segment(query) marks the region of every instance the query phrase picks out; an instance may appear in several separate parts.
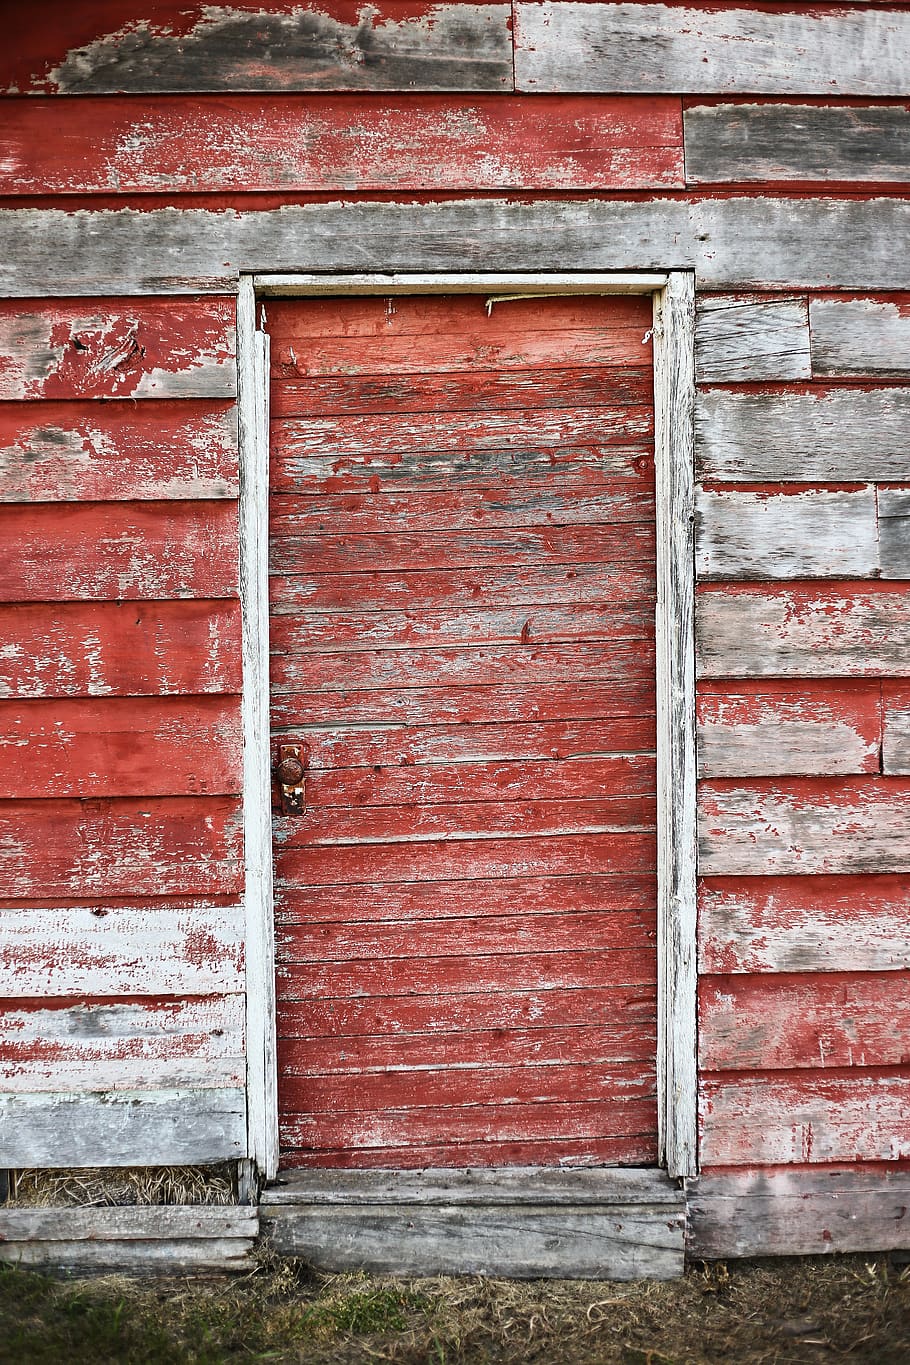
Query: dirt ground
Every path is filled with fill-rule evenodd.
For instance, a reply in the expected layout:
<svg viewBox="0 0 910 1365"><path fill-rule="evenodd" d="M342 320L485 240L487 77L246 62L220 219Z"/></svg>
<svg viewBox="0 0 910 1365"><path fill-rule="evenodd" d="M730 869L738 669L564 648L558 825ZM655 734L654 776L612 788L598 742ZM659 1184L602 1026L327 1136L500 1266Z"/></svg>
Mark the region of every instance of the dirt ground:
<svg viewBox="0 0 910 1365"><path fill-rule="evenodd" d="M480 1278L401 1280L354 1275L320 1276L301 1264L264 1258L252 1274L228 1279L135 1281L117 1277L59 1280L15 1269L0 1270L0 1361L14 1365L77 1365L82 1362L176 1362L267 1361L330 1365L385 1361L409 1365L471 1365L475 1362L532 1365L669 1365L722 1361L755 1363L856 1361L906 1365L910 1360L910 1266L895 1257L840 1257L693 1266L678 1283L513 1282Z"/></svg>

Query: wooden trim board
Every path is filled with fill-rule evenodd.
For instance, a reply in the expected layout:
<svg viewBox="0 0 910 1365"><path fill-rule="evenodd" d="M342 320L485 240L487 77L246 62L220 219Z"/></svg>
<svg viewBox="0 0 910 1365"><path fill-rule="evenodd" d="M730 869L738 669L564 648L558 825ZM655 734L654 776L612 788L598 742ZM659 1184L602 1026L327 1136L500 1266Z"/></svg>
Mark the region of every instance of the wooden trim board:
<svg viewBox="0 0 910 1365"><path fill-rule="evenodd" d="M241 283L239 339L241 436L242 576L247 703L248 839L247 875L250 1084L250 1153L268 1180L277 1165L277 1086L274 1070L274 971L270 849L267 612L267 490L266 409L252 392L257 380L255 368L255 289L270 295L448 292L487 293L490 297L545 294L626 293L653 294L655 302L655 390L658 526L658 695L663 719L658 739L658 797L659 997L660 1148L670 1176L689 1176L696 1171L695 789L693 464L694 394L694 279L686 272L633 275L439 275L247 276Z"/></svg>
<svg viewBox="0 0 910 1365"><path fill-rule="evenodd" d="M679 1277L683 1271L684 1194L658 1170L513 1168L506 1170L429 1170L420 1172L290 1171L279 1185L264 1192L260 1212L263 1228L276 1250L334 1270L356 1269L403 1274L493 1274L521 1278L552 1277L630 1279Z"/></svg>

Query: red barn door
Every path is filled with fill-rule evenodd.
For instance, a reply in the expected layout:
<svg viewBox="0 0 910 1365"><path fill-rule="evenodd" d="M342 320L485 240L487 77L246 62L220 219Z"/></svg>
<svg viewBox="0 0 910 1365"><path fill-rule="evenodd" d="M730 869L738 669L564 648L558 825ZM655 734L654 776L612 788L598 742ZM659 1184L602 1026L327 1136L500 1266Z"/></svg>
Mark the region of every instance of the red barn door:
<svg viewBox="0 0 910 1365"><path fill-rule="evenodd" d="M305 814L275 817L280 1133L284 1166L656 1164L653 384L649 298L538 298L503 302L460 296L275 301L266 304L271 346L271 670L273 745L298 746L306 763Z"/></svg>

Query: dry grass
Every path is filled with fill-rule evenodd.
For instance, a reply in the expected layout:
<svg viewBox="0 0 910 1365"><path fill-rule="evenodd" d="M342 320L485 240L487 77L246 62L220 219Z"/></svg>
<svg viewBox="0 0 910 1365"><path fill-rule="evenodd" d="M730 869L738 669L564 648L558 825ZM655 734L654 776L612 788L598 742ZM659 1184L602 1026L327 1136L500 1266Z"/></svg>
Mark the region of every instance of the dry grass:
<svg viewBox="0 0 910 1365"><path fill-rule="evenodd" d="M113 1278L62 1282L19 1271L0 1272L0 1361L26 1365L116 1361L139 1365L263 1360L314 1365L344 1365L380 1361L409 1365L701 1365L720 1361L764 1365L847 1360L882 1365L905 1365L910 1359L910 1268L880 1256L724 1264L692 1268L683 1280L669 1283L515 1282L477 1278L409 1280L351 1275L315 1275L302 1265L264 1255L257 1271L238 1280L139 1282Z"/></svg>
<svg viewBox="0 0 910 1365"><path fill-rule="evenodd" d="M4 1207L103 1206L159 1205L166 1204L232 1204L236 1202L236 1187L233 1162L213 1166L187 1166L122 1168L22 1169L10 1172L10 1191Z"/></svg>

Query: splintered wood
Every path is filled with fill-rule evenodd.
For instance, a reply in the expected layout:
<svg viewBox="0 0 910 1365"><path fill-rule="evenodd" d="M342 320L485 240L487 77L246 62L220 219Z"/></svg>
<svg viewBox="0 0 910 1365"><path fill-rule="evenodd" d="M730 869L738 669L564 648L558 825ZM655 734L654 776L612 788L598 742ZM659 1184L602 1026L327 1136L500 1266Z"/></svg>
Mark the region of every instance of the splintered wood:
<svg viewBox="0 0 910 1365"><path fill-rule="evenodd" d="M275 817L280 1129L283 1160L290 1165L403 1167L516 1164L653 1164L656 1160L655 1019L654 500L650 299L585 297L512 301L486 309L483 296L287 301L266 306L272 355L270 521L273 744L298 741L309 756L304 817Z"/></svg>

